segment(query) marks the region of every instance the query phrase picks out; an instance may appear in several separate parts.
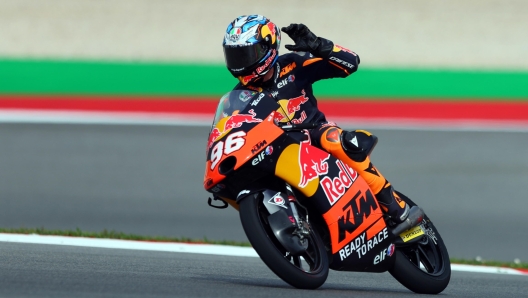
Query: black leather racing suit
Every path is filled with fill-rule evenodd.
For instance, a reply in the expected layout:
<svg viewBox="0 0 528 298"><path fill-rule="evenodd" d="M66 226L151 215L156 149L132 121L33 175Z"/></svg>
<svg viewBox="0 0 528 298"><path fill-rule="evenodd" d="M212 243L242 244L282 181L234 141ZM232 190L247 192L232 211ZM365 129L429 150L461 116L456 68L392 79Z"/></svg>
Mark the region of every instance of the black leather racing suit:
<svg viewBox="0 0 528 298"><path fill-rule="evenodd" d="M300 123L305 122L313 123L314 122L323 124L327 121L325 115L318 108L316 99L313 93L312 84L320 80L339 77L344 78L357 70L360 60L358 56L353 52L340 46L334 45L333 49L328 57L324 58L314 56L307 52L292 52L279 56L272 79L265 83L262 87L269 91L284 109L286 114L282 122ZM246 86L239 84L234 88L244 90L248 88L258 90L258 87ZM312 140L318 140L318 137L313 136Z"/></svg>

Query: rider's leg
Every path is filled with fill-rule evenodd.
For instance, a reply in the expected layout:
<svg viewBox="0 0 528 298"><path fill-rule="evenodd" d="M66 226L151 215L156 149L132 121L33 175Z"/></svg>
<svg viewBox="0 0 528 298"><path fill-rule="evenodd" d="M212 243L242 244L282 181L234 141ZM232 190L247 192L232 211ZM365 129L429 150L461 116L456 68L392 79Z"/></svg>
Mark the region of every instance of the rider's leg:
<svg viewBox="0 0 528 298"><path fill-rule="evenodd" d="M389 215L394 222L399 223L405 220L409 213L409 207L395 192L392 186L370 161L369 155L377 142L377 138L368 132L362 130L358 130L351 132L345 131L335 126L333 127L323 127L319 129L321 134L319 139L321 147L328 152L341 160L358 172L367 183L374 193L384 212Z"/></svg>

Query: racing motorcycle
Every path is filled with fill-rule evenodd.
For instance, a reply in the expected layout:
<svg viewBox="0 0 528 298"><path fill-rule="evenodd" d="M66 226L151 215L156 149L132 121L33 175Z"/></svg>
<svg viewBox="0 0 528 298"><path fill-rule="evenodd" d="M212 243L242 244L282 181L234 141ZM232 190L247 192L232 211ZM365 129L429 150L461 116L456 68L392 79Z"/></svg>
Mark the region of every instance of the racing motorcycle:
<svg viewBox="0 0 528 298"><path fill-rule="evenodd" d="M264 263L279 277L294 287L305 289L316 289L326 282L329 270L365 272L388 272L405 287L417 293L437 294L443 291L449 283L451 270L448 252L439 233L427 215L420 218L417 225L407 230L397 231L393 222L385 215L368 185L352 168L328 153L312 145L308 131L316 125L291 119L303 102L301 98L277 101L268 93L236 90L228 93L220 99L207 143L207 157L204 179L204 188L215 195L207 201L212 207L226 208L230 205L238 210L242 225L249 241ZM402 193L397 193L410 206L417 205Z"/></svg>

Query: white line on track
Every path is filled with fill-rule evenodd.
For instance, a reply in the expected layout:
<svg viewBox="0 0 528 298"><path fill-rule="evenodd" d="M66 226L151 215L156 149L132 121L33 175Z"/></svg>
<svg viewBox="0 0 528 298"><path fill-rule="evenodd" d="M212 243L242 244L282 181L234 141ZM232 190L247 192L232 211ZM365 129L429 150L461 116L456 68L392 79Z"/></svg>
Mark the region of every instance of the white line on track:
<svg viewBox="0 0 528 298"><path fill-rule="evenodd" d="M13 109L0 109L0 123L18 123L51 124L124 125L152 125L175 126L211 126L213 114L165 113L129 112L94 112L59 110L52 111ZM457 119L453 120L433 119L424 120L418 119L385 118L332 117L327 118L344 128L372 128L392 130L448 131L487 131L510 132L528 132L528 121L490 120Z"/></svg>
<svg viewBox="0 0 528 298"><path fill-rule="evenodd" d="M33 244L61 245L72 246L100 248L138 250L188 253L218 255L246 257L259 257L253 248L222 245L200 244L174 243L138 241L128 240L106 239L75 237L39 235L33 234L28 235L24 234L14 234L0 233L0 242L22 243ZM451 267L453 271L459 271L481 273L489 273L513 275L523 275L528 276L528 272L524 272L516 269L499 267L470 265L452 264Z"/></svg>

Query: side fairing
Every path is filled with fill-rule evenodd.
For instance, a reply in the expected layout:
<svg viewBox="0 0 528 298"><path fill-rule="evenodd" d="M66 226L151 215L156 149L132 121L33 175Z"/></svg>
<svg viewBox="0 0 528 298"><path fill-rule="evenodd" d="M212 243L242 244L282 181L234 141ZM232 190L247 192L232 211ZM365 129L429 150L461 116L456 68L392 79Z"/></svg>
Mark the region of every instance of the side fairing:
<svg viewBox="0 0 528 298"><path fill-rule="evenodd" d="M331 251L333 260L331 267L336 270L356 271L386 271L393 258L387 252L392 253L394 249L390 250L394 237L388 229L379 205L368 185L351 167L322 150L313 146L306 141L299 144L291 144L284 149L278 159L275 174L302 193L321 215L328 228L330 236Z"/></svg>

